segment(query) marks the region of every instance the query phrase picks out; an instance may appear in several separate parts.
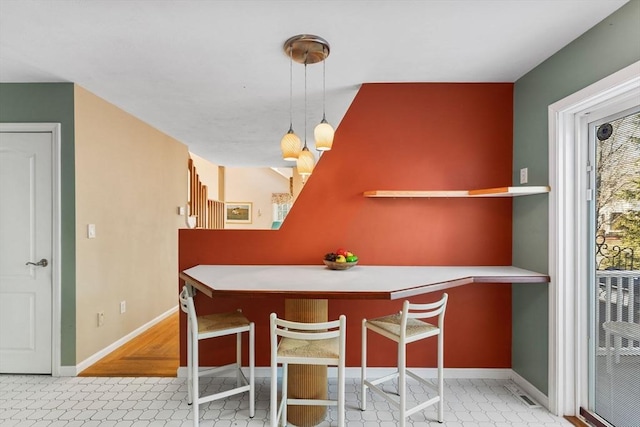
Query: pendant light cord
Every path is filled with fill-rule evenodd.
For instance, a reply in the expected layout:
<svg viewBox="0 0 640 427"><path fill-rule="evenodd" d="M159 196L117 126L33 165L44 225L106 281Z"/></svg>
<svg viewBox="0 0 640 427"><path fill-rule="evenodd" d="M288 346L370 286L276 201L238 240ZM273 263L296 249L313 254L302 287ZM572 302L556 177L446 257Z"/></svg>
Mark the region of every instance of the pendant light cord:
<svg viewBox="0 0 640 427"><path fill-rule="evenodd" d="M326 119L325 113L326 109L326 59L327 55L325 54L325 47L323 46L323 55L325 59L322 60L323 66L323 121L327 120Z"/></svg>
<svg viewBox="0 0 640 427"><path fill-rule="evenodd" d="M307 66L306 59L304 64L305 74L305 84L304 88L305 102L305 110L304 129L304 148L307 148L307 140L306 142L307 134Z"/></svg>
<svg viewBox="0 0 640 427"><path fill-rule="evenodd" d="M292 86L293 88L292 79L292 65L293 61L292 56L292 48L289 49L290 63L290 131L292 131L292 91L293 93Z"/></svg>

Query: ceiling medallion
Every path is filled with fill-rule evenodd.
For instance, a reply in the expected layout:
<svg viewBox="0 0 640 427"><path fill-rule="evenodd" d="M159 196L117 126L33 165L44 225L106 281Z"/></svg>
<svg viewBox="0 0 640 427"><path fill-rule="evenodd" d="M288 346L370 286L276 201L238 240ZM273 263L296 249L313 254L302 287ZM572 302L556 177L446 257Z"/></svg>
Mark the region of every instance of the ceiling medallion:
<svg viewBox="0 0 640 427"><path fill-rule="evenodd" d="M330 47L328 42L321 37L313 35L303 34L291 37L284 43L283 48L286 54L292 58L295 61L302 64L314 64L325 60L330 55Z"/></svg>

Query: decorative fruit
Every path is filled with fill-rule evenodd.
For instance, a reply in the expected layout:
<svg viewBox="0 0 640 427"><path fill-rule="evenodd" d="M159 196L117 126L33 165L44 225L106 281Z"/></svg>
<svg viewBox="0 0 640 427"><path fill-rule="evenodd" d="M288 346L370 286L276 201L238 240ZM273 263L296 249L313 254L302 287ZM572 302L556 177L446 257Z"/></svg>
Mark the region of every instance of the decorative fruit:
<svg viewBox="0 0 640 427"><path fill-rule="evenodd" d="M353 253L343 248L339 248L334 252L328 253L324 255L324 260L333 262L344 263L350 263L358 261L358 257Z"/></svg>
<svg viewBox="0 0 640 427"><path fill-rule="evenodd" d="M346 249L342 248L338 248L335 253L338 255L347 256L348 251Z"/></svg>
<svg viewBox="0 0 640 427"><path fill-rule="evenodd" d="M335 262L336 258L337 258L337 254L333 253L327 253L324 258L325 260Z"/></svg>

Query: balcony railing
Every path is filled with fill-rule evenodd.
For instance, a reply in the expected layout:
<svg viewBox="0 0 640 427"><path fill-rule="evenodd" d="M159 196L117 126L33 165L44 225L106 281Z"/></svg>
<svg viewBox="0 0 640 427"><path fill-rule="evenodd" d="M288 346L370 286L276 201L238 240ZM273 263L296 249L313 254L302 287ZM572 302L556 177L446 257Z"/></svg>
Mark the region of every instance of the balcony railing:
<svg viewBox="0 0 640 427"><path fill-rule="evenodd" d="M617 336L610 336L604 330L602 325L606 322L624 322L640 324L640 270L597 270L596 277L598 288L598 302L596 306L596 314L598 321L598 331L599 354L603 354L608 347L614 346L618 348L620 355L640 355L640 341L631 340Z"/></svg>
<svg viewBox="0 0 640 427"><path fill-rule="evenodd" d="M607 242L606 236L600 234L596 236L596 265L598 270L614 269L619 270L634 270L634 268L638 268L638 263L635 257L633 248L627 247L622 247L617 244Z"/></svg>

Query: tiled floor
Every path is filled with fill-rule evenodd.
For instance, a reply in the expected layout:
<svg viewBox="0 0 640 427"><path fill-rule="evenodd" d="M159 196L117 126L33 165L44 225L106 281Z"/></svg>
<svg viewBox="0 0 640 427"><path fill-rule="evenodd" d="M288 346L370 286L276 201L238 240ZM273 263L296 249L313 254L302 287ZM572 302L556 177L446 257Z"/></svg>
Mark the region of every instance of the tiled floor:
<svg viewBox="0 0 640 427"><path fill-rule="evenodd" d="M0 375L0 423L1 427L28 426L192 426L190 407L186 403L185 378L120 378L25 376ZM413 415L407 425L418 426L472 427L571 426L568 421L552 415L543 408L529 408L504 387L514 384L506 380L481 380L445 379L445 424L435 422L436 410L432 407ZM253 419L248 418L247 394L209 403L201 410L202 427L268 426L269 378L259 378L256 384L256 413ZM387 402L376 396L369 394L367 411L359 411L359 380L348 378L346 420L349 427L389 427L397 425L397 417ZM211 380L204 379L203 387L218 389L233 379ZM336 426L334 409L330 408L325 422L320 426ZM418 395L426 393L422 387L410 383L411 392ZM337 393L335 382L330 382L330 393Z"/></svg>

